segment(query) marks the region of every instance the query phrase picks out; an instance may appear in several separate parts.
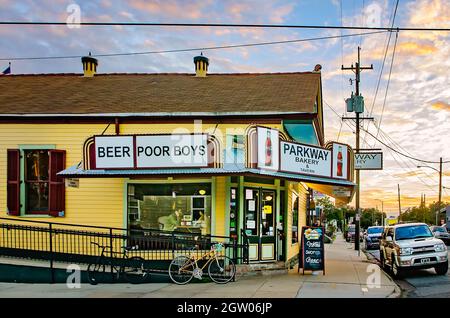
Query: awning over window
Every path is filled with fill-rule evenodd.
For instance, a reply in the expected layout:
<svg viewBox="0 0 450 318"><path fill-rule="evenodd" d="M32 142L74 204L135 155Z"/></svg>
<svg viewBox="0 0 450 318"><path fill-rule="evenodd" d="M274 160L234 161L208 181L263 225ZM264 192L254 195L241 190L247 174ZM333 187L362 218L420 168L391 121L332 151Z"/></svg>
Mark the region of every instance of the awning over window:
<svg viewBox="0 0 450 318"><path fill-rule="evenodd" d="M355 189L355 185L350 186L342 185L337 185L324 184L305 182L308 187L319 192L330 196L336 199L336 206L345 205L349 203L352 199L354 195Z"/></svg>
<svg viewBox="0 0 450 318"><path fill-rule="evenodd" d="M84 170L78 165L64 170L58 173L59 176L66 178L90 178L94 177L101 178L117 178L140 177L147 177L152 178L159 177L182 176L190 175L191 176L206 176L229 175L252 175L263 176L282 179L299 182L303 182L311 188L335 198L340 203L349 203L353 197L355 184L351 181L328 178L311 176L274 171L246 168L240 165L230 165L225 168L204 168L182 169L127 169L103 170L99 169L93 170Z"/></svg>

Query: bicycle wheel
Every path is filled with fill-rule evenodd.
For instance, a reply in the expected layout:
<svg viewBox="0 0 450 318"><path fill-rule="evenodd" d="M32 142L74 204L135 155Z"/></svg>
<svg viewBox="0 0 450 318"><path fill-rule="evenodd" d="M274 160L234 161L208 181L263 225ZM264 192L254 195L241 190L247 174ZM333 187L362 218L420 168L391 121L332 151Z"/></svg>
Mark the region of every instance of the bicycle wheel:
<svg viewBox="0 0 450 318"><path fill-rule="evenodd" d="M106 275L108 274L106 271L106 265L99 262L96 263L93 263L89 264L87 271L87 275L89 283L92 285L96 285L100 282L105 282L106 280Z"/></svg>
<svg viewBox="0 0 450 318"><path fill-rule="evenodd" d="M210 277L215 283L224 284L230 282L234 277L236 272L236 268L234 263L229 257L225 256L218 256L211 261L208 267L208 273Z"/></svg>
<svg viewBox="0 0 450 318"><path fill-rule="evenodd" d="M194 271L194 265L190 258L185 256L178 256L172 260L169 266L169 275L172 281L177 284L182 285L189 283L193 277Z"/></svg>
<svg viewBox="0 0 450 318"><path fill-rule="evenodd" d="M126 260L126 264L123 268L122 271L125 277L126 281L132 284L139 284L144 282L149 276L149 270L145 266L145 260L141 257L135 256Z"/></svg>

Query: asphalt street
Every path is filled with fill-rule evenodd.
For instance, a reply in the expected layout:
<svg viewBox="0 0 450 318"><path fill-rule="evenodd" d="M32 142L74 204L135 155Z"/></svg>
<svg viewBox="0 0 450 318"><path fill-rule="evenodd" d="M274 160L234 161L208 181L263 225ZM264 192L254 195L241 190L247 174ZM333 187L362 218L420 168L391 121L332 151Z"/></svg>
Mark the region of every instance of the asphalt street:
<svg viewBox="0 0 450 318"><path fill-rule="evenodd" d="M399 280L394 281L403 289L402 297L414 298L417 297L444 298L450 298L450 269L446 276L442 276L436 275L434 269L427 269L423 270L416 270L406 273L404 278ZM380 257L379 250L369 250L368 253L379 263Z"/></svg>

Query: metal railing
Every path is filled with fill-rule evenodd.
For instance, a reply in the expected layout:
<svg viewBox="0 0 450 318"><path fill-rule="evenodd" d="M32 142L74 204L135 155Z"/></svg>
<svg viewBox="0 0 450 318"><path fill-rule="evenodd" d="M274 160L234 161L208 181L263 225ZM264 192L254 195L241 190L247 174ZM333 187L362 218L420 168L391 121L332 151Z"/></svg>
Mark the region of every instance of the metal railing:
<svg viewBox="0 0 450 318"><path fill-rule="evenodd" d="M0 218L0 255L42 260L49 260L51 270L55 261L59 261L86 264L95 260L100 254L100 249L90 242L94 242L103 246L111 246L110 257L114 259L124 246L137 246L137 249L128 252L129 256L139 256L150 262L151 266L156 269L167 270L168 262L180 254L201 256L205 250L209 250L212 244L220 242L224 244L224 254L230 257L237 263L248 263L248 240L243 232L243 239L241 244L236 238L226 236L202 235L194 233L176 232L170 232L154 229L130 229L36 221L30 220L7 218ZM193 250L196 245L197 249Z"/></svg>

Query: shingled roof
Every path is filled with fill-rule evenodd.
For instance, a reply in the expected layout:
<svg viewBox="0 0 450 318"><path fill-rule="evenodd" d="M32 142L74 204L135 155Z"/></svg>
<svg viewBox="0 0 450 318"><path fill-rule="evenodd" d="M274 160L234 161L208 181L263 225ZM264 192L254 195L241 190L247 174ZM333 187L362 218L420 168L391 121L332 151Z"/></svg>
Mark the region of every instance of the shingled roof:
<svg viewBox="0 0 450 318"><path fill-rule="evenodd" d="M185 114L244 114L315 113L314 107L320 84L320 73L300 73L233 74L210 74L204 78L198 78L191 74L98 74L91 78L85 78L80 74L51 74L0 76L0 116L23 115L48 115L52 114L71 115L117 114Z"/></svg>

